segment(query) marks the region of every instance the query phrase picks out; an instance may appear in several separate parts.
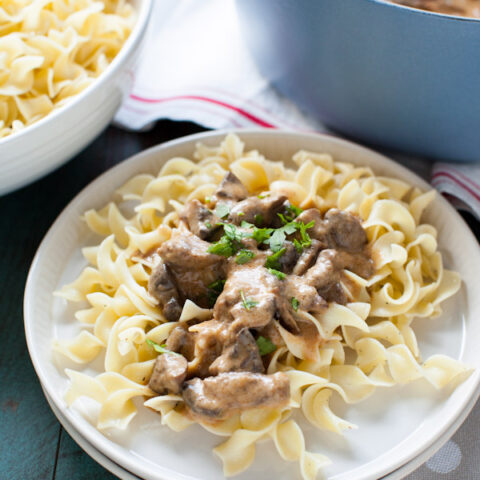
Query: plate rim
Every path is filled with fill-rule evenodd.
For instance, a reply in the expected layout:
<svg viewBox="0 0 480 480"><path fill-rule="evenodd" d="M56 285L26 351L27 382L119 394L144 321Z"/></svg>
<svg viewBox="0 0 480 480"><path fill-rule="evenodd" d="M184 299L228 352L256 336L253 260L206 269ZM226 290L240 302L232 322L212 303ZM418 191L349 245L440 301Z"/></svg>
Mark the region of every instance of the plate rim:
<svg viewBox="0 0 480 480"><path fill-rule="evenodd" d="M113 461L88 442L63 415L45 390L43 384L41 384L41 388L47 403L58 421L62 427L78 446L92 459L104 468L114 475L118 476L123 480L141 480L141 479ZM124 471L128 475L120 476Z"/></svg>
<svg viewBox="0 0 480 480"><path fill-rule="evenodd" d="M67 217L70 210L74 210L75 206L95 191L108 176L125 169L138 162L146 161L158 153L183 144L194 144L199 141L221 140L229 133L235 133L244 141L249 142L249 136L284 137L294 137L297 142L302 138L307 138L313 141L325 142L347 148L352 153L353 163L355 163L355 153L360 152L385 166L385 168L393 172L401 172L402 176L408 178L410 183L424 189L432 189L431 185L409 169L387 157L371 149L347 140L326 134L307 133L284 130L254 128L215 130L193 134L158 144L129 157L125 160L107 170L84 187L65 207L48 230L39 246L30 267L26 283L24 299L24 324L28 350L36 373L56 407L66 416L83 437L108 457L128 470L147 478L156 478L164 480L197 479L158 465L155 472L127 458L118 455L114 447L123 448L108 438L92 425L85 420L85 425L78 421L57 393L49 389L48 377L43 370L41 362L35 352L30 310L32 309L33 300L29 294L43 253L51 239ZM475 384L470 386L468 394L462 400L457 402L454 409L456 414L449 419L434 436L423 442L421 451L414 451L402 456L394 462L392 458L386 467L372 471L372 467L366 468L372 461L351 469L350 473L359 479L372 479L390 474L416 457L427 449L453 425L455 421L466 408L472 398L478 399L480 392L480 377L477 370L470 378L468 382L473 383L472 377L476 377ZM441 203L442 207L450 211L462 225L462 235L468 238L469 242L477 243L475 236L461 216L440 194L435 198ZM390 451L399 447L397 445L377 458L389 455ZM111 189L112 194L119 185ZM476 260L480 260L480 254Z"/></svg>

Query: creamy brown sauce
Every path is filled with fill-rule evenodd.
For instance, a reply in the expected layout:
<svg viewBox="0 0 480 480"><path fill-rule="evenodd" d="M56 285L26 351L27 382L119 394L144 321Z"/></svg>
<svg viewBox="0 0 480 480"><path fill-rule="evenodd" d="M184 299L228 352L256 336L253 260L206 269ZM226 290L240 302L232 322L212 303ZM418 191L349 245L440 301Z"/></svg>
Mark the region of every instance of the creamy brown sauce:
<svg viewBox="0 0 480 480"><path fill-rule="evenodd" d="M480 0L394 0L393 3L397 3L402 5L448 15L465 16L465 17L480 18Z"/></svg>
<svg viewBox="0 0 480 480"><path fill-rule="evenodd" d="M213 307L213 319L176 327L167 339L166 349L175 353L164 353L157 358L149 385L155 392L182 394L189 414L205 421L217 421L243 409L286 405L289 399L289 383L285 374L265 375L265 369L274 350L284 344L285 332L302 346L305 358L310 358L324 342L314 324L300 312L322 313L331 301L344 304L351 300L351 289L342 287L349 282L344 273L345 269L367 278L373 274L373 264L367 245L367 237L359 219L349 213L332 208L324 214L314 208L303 211L291 205L285 196L272 193L265 196L248 196L247 190L233 174L229 173L207 204L192 199L181 214L179 228L156 251L156 262L149 279L149 292L157 301L168 321L178 321L185 301L189 299L204 308Z"/></svg>

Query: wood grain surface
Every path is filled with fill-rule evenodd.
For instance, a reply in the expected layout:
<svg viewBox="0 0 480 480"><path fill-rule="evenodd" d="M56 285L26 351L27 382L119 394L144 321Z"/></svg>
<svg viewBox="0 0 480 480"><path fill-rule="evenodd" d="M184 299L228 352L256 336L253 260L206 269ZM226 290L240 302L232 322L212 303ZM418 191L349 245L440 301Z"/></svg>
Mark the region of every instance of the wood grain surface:
<svg viewBox="0 0 480 480"><path fill-rule="evenodd" d="M190 123L161 121L149 132L126 132L111 126L104 132L85 150L66 165L39 181L16 192L0 198L0 252L1 258L0 291L0 336L2 345L0 349L0 480L7 480L108 480L117 478L85 454L61 427L46 402L28 355L24 335L22 307L24 286L31 261L39 244L49 227L68 202L86 185L104 171L135 153L167 140L205 130L197 125ZM467 216L467 220L478 237L480 233L479 223ZM407 165L426 177L429 171L428 166L423 165L421 169L407 163Z"/></svg>
<svg viewBox="0 0 480 480"><path fill-rule="evenodd" d="M23 322L23 293L29 267L38 246L49 227L65 206L82 188L107 169L132 155L153 145L185 135L202 131L201 127L193 124L162 121L150 132L137 133L127 132L111 127L104 132L84 151L63 167L37 182L18 191L0 198L0 254L1 258L0 283L0 336L2 345L0 349L0 480L45 480L56 479L79 480L112 479L116 478L84 453L60 426L45 400L39 383L29 358L25 340Z"/></svg>

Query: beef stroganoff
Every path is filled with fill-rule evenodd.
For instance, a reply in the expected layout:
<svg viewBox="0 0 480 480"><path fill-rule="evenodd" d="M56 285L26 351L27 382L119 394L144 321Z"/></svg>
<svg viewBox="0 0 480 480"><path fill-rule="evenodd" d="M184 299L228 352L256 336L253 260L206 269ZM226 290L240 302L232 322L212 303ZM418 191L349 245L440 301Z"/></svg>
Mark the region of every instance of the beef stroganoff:
<svg viewBox="0 0 480 480"><path fill-rule="evenodd" d="M292 414L299 410L316 427L339 433L356 427L335 414L328 404L334 391L347 403L361 402L377 389L424 379L437 389L456 385L470 373L466 365L439 353L423 361L410 323L416 317L432 318L441 314L441 303L459 290L461 282L457 273L444 269L433 226L421 223L422 213L434 197L434 191L422 192L397 179L375 176L371 169L333 160L331 155L300 151L293 158L296 170L267 159L256 151L246 151L239 137L228 135L219 147L196 146L195 160L172 157L156 176L141 173L118 190L119 204L112 202L100 210L85 212L85 220L91 230L104 237L100 244L82 250L89 264L75 281L55 293L70 302L87 302L89 307L77 311L75 317L84 326L76 338L55 340L53 349L79 364L86 364L104 354L104 370L95 377L67 368L70 385L65 398L70 406L83 395L99 402L98 429L125 428L138 411L131 399L143 396L145 406L161 415L162 423L178 432L197 422L210 432L227 438L213 450L221 458L226 476L246 470L254 459L256 441L270 437L283 460L299 461L302 478L312 480L329 461L323 454L306 450L303 433Z"/></svg>
<svg viewBox="0 0 480 480"><path fill-rule="evenodd" d="M50 0L7 0L0 3L0 138L13 134L32 124L68 102L92 83L108 66L120 50L131 32L135 19L135 11L127 0Z"/></svg>
<svg viewBox="0 0 480 480"><path fill-rule="evenodd" d="M443 14L476 18L480 18L480 0L391 0L395 3L411 7Z"/></svg>

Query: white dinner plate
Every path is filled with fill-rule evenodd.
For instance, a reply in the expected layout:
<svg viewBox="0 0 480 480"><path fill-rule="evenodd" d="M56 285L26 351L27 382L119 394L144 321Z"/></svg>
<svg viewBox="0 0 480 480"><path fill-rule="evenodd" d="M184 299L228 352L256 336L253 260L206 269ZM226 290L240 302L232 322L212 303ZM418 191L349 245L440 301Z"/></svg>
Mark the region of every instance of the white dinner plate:
<svg viewBox="0 0 480 480"><path fill-rule="evenodd" d="M140 479L112 461L107 457L97 450L86 440L75 429L55 405L42 386L42 389L48 403L56 417L64 428L78 445L92 458L105 468L122 480L142 480ZM426 450L409 462L396 470L382 477L381 480L401 480L414 471L424 463L440 449L451 437L461 425L476 402L473 398L471 403L444 434Z"/></svg>
<svg viewBox="0 0 480 480"><path fill-rule="evenodd" d="M66 431L72 438L89 456L106 469L119 478L123 480L141 480L140 478L127 471L112 461L95 448L84 438L80 435L73 425L72 426L47 394L43 386L42 387L43 392L50 407L60 423Z"/></svg>
<svg viewBox="0 0 480 480"><path fill-rule="evenodd" d="M80 216L86 209L101 207L111 199L114 191L133 175L143 172L156 173L167 159L176 156L191 156L198 140L213 146L218 144L226 132L209 132L180 139L150 149L108 171L83 190L68 206L53 225L43 241L32 264L25 292L25 328L30 355L38 375L54 404L81 435L100 452L129 471L147 480L219 480L223 478L220 462L210 450L222 440L195 425L180 433L175 433L162 426L157 414L142 407L126 432L100 432L74 408L67 408L63 399L68 379L54 361L51 349L52 338L72 336L79 330L73 316L74 307L51 295L60 286L74 279L85 265L80 252L81 247L98 243L99 239L88 232ZM334 461L324 472L330 480L358 480L377 479L403 466L430 448L450 430L460 416L465 414L479 394L480 362L477 345L480 341L480 323L474 321L480 317L480 285L477 280L480 269L479 249L475 238L461 218L445 199L439 196L426 212L425 220L437 227L439 244L448 267L459 272L464 282L460 293L445 303L444 314L438 319L415 320L414 325L424 359L434 353L443 353L462 360L476 369L469 379L450 395L447 391L436 392L425 382L419 381L407 386L379 390L367 400L352 406L336 405L338 414L360 427L342 436L317 430L304 421L300 421L305 433L308 450L326 454ZM377 174L393 176L423 189L430 188L426 183L410 171L372 151L340 139L327 136L263 130L238 132L249 148L256 148L269 158L288 161L297 149L330 152L336 160L371 166ZM298 464L283 462L270 442L258 445L256 459L250 469L238 476L237 480L272 478L299 478ZM86 372L93 373L100 362L95 362ZM89 402L80 402L79 407L86 411ZM74 366L64 362L62 366Z"/></svg>

